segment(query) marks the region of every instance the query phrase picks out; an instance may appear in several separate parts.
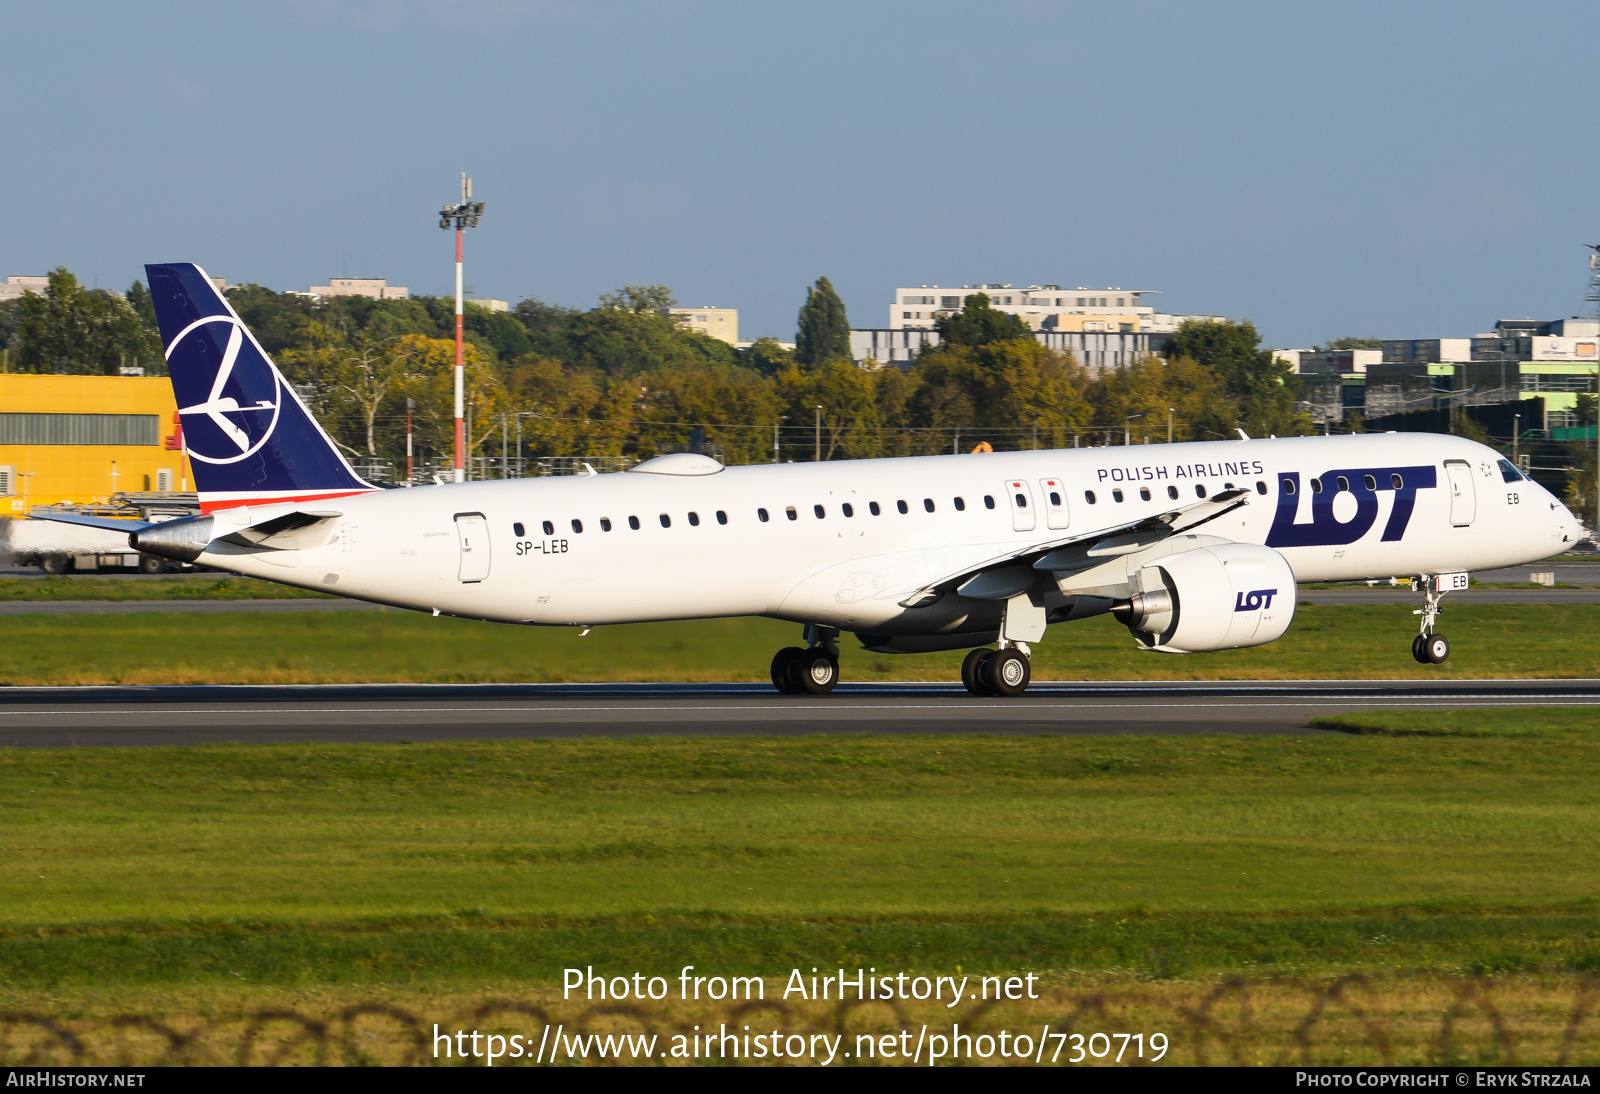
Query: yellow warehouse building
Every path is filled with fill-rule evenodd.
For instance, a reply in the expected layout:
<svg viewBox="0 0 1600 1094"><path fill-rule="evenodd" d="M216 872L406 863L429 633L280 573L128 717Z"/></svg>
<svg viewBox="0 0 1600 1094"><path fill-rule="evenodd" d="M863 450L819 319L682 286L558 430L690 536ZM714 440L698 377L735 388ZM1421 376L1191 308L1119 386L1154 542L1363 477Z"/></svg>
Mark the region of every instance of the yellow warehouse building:
<svg viewBox="0 0 1600 1094"><path fill-rule="evenodd" d="M0 507L15 515L26 514L32 506L64 503L105 504L115 493L152 491L191 491L192 475L176 422L176 404L170 381L167 377L82 376L0 374Z"/></svg>

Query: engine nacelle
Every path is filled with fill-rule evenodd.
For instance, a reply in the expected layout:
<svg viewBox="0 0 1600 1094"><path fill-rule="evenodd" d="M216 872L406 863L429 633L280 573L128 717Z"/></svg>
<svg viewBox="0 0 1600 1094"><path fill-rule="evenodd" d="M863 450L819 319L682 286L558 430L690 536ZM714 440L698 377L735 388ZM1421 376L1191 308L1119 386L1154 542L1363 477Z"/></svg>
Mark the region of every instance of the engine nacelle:
<svg viewBox="0 0 1600 1094"><path fill-rule="evenodd" d="M1204 652L1261 645L1278 639L1292 622L1296 603L1296 586L1292 570L1281 553L1263 546L1229 543L1169 555L1140 568L1132 576L1134 595L1113 610L1145 648L1172 653Z"/></svg>

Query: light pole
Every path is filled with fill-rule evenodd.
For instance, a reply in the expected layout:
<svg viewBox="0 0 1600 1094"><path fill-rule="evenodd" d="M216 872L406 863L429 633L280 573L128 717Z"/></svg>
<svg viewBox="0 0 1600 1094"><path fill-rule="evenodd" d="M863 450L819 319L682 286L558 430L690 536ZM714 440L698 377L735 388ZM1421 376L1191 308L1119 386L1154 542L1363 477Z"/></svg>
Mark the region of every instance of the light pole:
<svg viewBox="0 0 1600 1094"><path fill-rule="evenodd" d="M822 423L822 414L823 408L820 404L816 406L815 429L815 461L821 461L822 455L821 439Z"/></svg>
<svg viewBox="0 0 1600 1094"><path fill-rule="evenodd" d="M413 455L413 415L415 407L415 400L408 397L406 401L406 420L407 424L406 441L407 474L406 483L408 487L414 484Z"/></svg>
<svg viewBox="0 0 1600 1094"><path fill-rule="evenodd" d="M1167 414L1168 419L1167 440L1169 444L1173 443L1174 437L1174 408L1169 407Z"/></svg>
<svg viewBox="0 0 1600 1094"><path fill-rule="evenodd" d="M459 483L465 479L464 446L464 351L463 326L463 281L462 254L464 228L476 227L485 207L485 202L471 202L471 180L462 172L461 177L461 199L459 204L445 206L440 211L440 229L448 229L453 221L456 231L455 297L454 436L454 480Z"/></svg>
<svg viewBox="0 0 1600 1094"><path fill-rule="evenodd" d="M1130 415L1125 417L1125 434L1124 445L1127 446L1131 444L1131 430L1128 425L1132 421L1145 417L1146 413Z"/></svg>

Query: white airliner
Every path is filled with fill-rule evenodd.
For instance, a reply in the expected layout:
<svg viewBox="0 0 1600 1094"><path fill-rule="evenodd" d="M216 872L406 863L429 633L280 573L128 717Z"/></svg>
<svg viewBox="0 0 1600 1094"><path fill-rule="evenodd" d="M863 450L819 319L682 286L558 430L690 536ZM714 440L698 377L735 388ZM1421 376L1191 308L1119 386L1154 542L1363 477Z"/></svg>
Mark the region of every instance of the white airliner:
<svg viewBox="0 0 1600 1094"><path fill-rule="evenodd" d="M581 626L742 615L767 616L804 625L805 646L780 649L772 661L772 681L783 692L827 693L838 680L838 638L848 630L869 650L899 654L970 648L961 677L974 694L1019 695L1029 683L1031 649L1052 625L1110 612L1146 651L1196 653L1264 644L1282 636L1295 614L1295 582L1404 578L1424 597L1413 656L1425 663L1445 660L1449 642L1434 630L1442 595L1467 585L1467 571L1537 561L1579 539L1580 524L1562 503L1489 448L1458 437L1416 433L1296 438L728 467L697 453L659 456L621 473L379 489L356 476L201 268L186 263L146 267L204 515L136 528L129 539L140 551L362 600L459 617L519 624Z"/></svg>

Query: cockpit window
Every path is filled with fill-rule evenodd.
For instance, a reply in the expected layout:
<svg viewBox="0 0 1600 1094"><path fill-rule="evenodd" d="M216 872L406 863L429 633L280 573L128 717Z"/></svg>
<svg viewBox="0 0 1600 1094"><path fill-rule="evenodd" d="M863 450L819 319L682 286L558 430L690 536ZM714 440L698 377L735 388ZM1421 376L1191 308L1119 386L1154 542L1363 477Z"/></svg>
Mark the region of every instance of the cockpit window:
<svg viewBox="0 0 1600 1094"><path fill-rule="evenodd" d="M1502 459L1497 462L1504 482L1515 483L1521 481L1524 477L1521 471L1508 460Z"/></svg>

